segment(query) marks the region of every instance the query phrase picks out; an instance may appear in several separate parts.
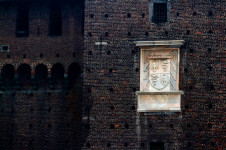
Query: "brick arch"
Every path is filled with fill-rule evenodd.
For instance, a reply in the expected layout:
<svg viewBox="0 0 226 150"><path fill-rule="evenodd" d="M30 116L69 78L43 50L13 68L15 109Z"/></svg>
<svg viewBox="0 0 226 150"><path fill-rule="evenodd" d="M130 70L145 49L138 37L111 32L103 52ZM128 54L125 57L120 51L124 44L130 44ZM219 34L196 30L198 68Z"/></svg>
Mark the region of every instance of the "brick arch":
<svg viewBox="0 0 226 150"><path fill-rule="evenodd" d="M56 63L52 66L51 71L51 78L58 79L63 79L64 77L65 72L65 68L63 64L59 63Z"/></svg>
<svg viewBox="0 0 226 150"><path fill-rule="evenodd" d="M38 60L40 61L31 62L32 70L34 76L35 74L35 70L36 66L39 66L37 65L42 64L46 66L48 70L48 75L52 74L51 73L51 69L53 65L49 62L44 60Z"/></svg>
<svg viewBox="0 0 226 150"><path fill-rule="evenodd" d="M47 66L48 70L51 70L52 66L52 64L51 63L44 60L40 60L38 61L32 62L30 63L31 65L32 70L35 70L36 66L40 64L42 64L46 66Z"/></svg>
<svg viewBox="0 0 226 150"><path fill-rule="evenodd" d="M26 80L31 78L32 74L32 69L30 65L26 63L23 63L19 65L17 69L18 77L22 79L25 79Z"/></svg>
<svg viewBox="0 0 226 150"><path fill-rule="evenodd" d="M8 79L12 80L14 78L15 72L14 66L11 64L5 64L1 69L1 77L4 79Z"/></svg>
<svg viewBox="0 0 226 150"><path fill-rule="evenodd" d="M68 74L68 70L71 64L75 63L79 65L81 69L81 71L83 71L82 64L82 62L76 61L69 61L68 63L67 61L67 65L66 63L64 67L65 67L65 74Z"/></svg>
<svg viewBox="0 0 226 150"><path fill-rule="evenodd" d="M46 79L48 75L48 69L46 65L42 64L38 64L35 68L34 71L35 76L39 79Z"/></svg>
<svg viewBox="0 0 226 150"><path fill-rule="evenodd" d="M1 62L0 63L0 72L1 74L1 70L5 65L10 64L14 66L15 73L17 73L18 67L22 64L24 64L24 61L22 60L14 60L8 59L10 60L5 60Z"/></svg>
<svg viewBox="0 0 226 150"><path fill-rule="evenodd" d="M0 74L2 69L5 65L9 64L11 64L15 67L13 68L16 69L13 61L11 60L6 60L1 62L0 63Z"/></svg>
<svg viewBox="0 0 226 150"><path fill-rule="evenodd" d="M29 60L15 60L14 62L13 60L14 67L15 65L15 70L18 70L18 67L22 64L26 64L30 66L31 70L33 69L32 65L30 64L33 63Z"/></svg>
<svg viewBox="0 0 226 150"><path fill-rule="evenodd" d="M16 72L17 72L18 68L21 64L26 64L30 65L32 72L34 72L35 68L38 64L45 64L43 65L47 66L48 70L48 72L50 72L53 65L51 64L53 63L43 60L36 61L26 60L27 61L21 60L17 60L7 59L9 60L5 60L1 62L0 63L0 74L1 72L2 67L8 64L12 64L13 65Z"/></svg>

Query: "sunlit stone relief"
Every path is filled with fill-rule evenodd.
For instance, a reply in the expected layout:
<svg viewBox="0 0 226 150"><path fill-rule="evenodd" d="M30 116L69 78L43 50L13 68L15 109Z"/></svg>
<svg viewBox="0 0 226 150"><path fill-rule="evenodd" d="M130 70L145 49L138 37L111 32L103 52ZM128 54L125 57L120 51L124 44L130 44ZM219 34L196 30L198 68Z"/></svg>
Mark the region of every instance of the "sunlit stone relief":
<svg viewBox="0 0 226 150"><path fill-rule="evenodd" d="M163 91L168 91L177 90L177 61L178 63L177 54L178 56L177 50L161 50L161 49L158 51L154 50L152 51L148 50L144 50L143 55L144 60L143 71L141 74L143 73L143 81L144 83L142 88L144 92Z"/></svg>
<svg viewBox="0 0 226 150"><path fill-rule="evenodd" d="M141 46L141 62L140 67L141 65L140 74L140 91L137 92L138 98L138 112L147 112L168 111L173 111L177 112L180 111L180 102L182 91L179 91L179 51L180 51L179 47L182 45L183 41L179 42L178 41L159 41L159 43L155 43L150 41L148 46L148 42L144 43L137 42L136 44ZM177 44L172 46L174 42ZM161 46L165 44L167 46Z"/></svg>

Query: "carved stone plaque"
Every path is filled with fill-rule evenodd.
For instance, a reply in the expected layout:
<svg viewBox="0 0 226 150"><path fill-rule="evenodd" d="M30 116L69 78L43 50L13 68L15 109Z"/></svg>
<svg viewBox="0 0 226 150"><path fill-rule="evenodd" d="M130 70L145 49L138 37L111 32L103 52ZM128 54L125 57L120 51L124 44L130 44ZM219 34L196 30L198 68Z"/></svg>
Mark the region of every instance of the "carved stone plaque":
<svg viewBox="0 0 226 150"><path fill-rule="evenodd" d="M143 66L141 74L142 78L141 83L141 91L148 92L174 91L178 90L178 72L177 74L178 68L178 51L176 50L170 50L172 49L167 50L163 49L165 50L154 50L152 51L148 50L144 50L143 53Z"/></svg>
<svg viewBox="0 0 226 150"><path fill-rule="evenodd" d="M180 98L181 98L180 94L170 94L173 92L178 91L178 70L179 62L178 49L160 49L156 50L143 50L142 55L142 62L141 67L142 65L141 74L141 92L147 92L147 94L142 94L138 96L138 112L147 112L170 111L180 111Z"/></svg>
<svg viewBox="0 0 226 150"><path fill-rule="evenodd" d="M153 112L166 111L177 112L181 110L180 106L181 93L182 95L183 91L179 91L179 53L180 49L179 48L184 42L179 40L180 41L174 40L176 41L150 41L136 42L137 45L141 46L141 53L140 86L140 90L141 91L137 92L138 98L138 112ZM147 45L150 44L150 47Z"/></svg>

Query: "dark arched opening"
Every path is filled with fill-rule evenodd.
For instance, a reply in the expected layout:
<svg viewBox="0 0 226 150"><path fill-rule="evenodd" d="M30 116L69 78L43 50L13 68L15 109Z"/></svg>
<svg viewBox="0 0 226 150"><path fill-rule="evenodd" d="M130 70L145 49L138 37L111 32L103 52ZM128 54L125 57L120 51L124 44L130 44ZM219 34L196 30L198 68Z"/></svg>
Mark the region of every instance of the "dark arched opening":
<svg viewBox="0 0 226 150"><path fill-rule="evenodd" d="M29 65L27 64L21 64L18 68L18 75L21 80L29 80L31 77L31 69Z"/></svg>
<svg viewBox="0 0 226 150"><path fill-rule="evenodd" d="M46 79L48 75L48 71L47 67L43 64L40 64L36 66L35 71L35 72L37 79L42 79L40 80Z"/></svg>
<svg viewBox="0 0 226 150"><path fill-rule="evenodd" d="M72 81L79 79L81 75L81 69L79 65L80 64L74 63L73 63L69 66L68 73L68 78L71 82Z"/></svg>
<svg viewBox="0 0 226 150"><path fill-rule="evenodd" d="M15 72L14 69L13 65L7 64L4 66L3 67L1 71L1 75L4 80L6 79L7 80L13 80Z"/></svg>
<svg viewBox="0 0 226 150"><path fill-rule="evenodd" d="M80 86L80 80L79 80L81 76L81 69L79 65L80 64L74 63L73 63L69 66L68 71L68 77L69 83L68 85L69 89L75 88L79 88L77 87Z"/></svg>
<svg viewBox="0 0 226 150"><path fill-rule="evenodd" d="M82 111L82 82L81 73L82 73L80 65L77 63L73 63L69 66L68 71L68 95L69 93L68 100L68 104L66 105L70 106L70 111L73 115L72 122L74 128L72 132L74 133L73 140L74 138L75 143L80 143L81 141L80 135L83 133L81 133L82 127L82 121L81 117ZM79 147L79 145L75 145L74 147Z"/></svg>
<svg viewBox="0 0 226 150"><path fill-rule="evenodd" d="M64 68L62 64L57 63L57 64L54 65L51 70L51 75L52 79L56 79L59 80L64 78Z"/></svg>

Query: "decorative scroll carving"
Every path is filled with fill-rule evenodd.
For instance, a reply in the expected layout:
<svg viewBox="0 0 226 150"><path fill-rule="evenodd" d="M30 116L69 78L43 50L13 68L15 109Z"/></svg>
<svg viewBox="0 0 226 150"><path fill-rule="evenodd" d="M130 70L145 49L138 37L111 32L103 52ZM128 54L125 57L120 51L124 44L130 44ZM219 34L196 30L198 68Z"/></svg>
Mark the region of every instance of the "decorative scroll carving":
<svg viewBox="0 0 226 150"><path fill-rule="evenodd" d="M178 56L177 58L178 53L177 51L173 51L170 53L172 58L171 57L170 68L171 66L170 75L170 89L173 90L178 90L177 85L177 68Z"/></svg>
<svg viewBox="0 0 226 150"><path fill-rule="evenodd" d="M143 90L144 92L148 92L149 90L150 83L149 78L149 58L146 51L145 53L144 51L144 58L143 73Z"/></svg>

